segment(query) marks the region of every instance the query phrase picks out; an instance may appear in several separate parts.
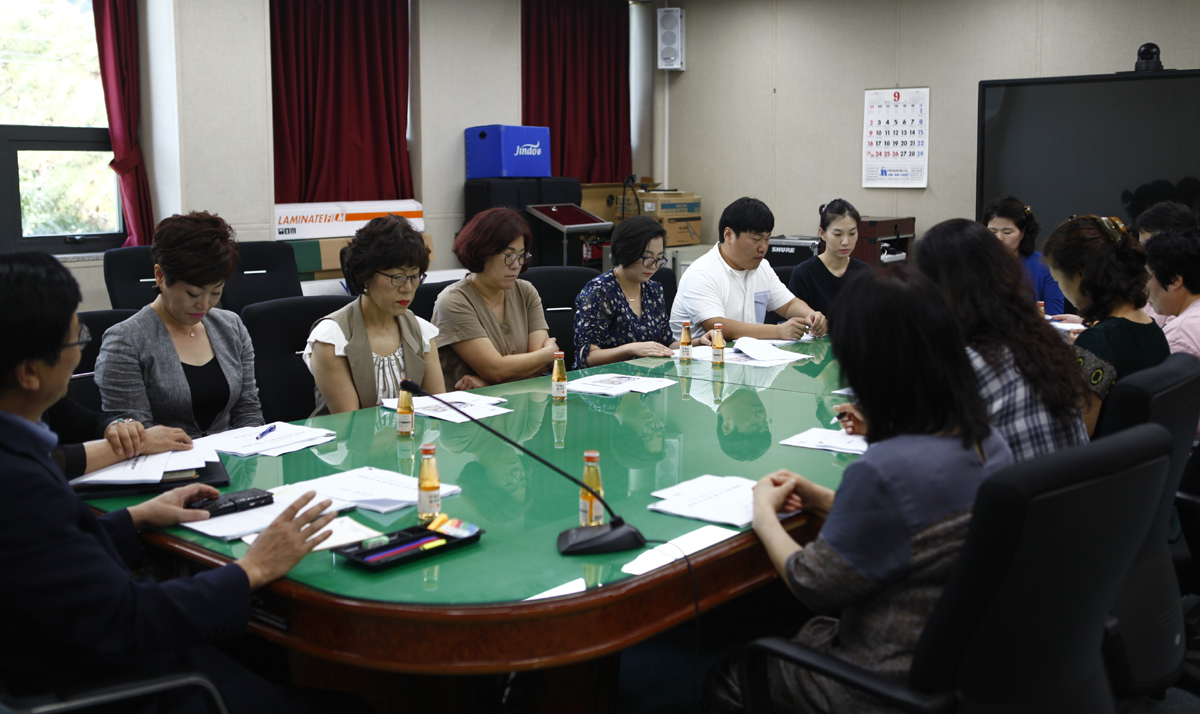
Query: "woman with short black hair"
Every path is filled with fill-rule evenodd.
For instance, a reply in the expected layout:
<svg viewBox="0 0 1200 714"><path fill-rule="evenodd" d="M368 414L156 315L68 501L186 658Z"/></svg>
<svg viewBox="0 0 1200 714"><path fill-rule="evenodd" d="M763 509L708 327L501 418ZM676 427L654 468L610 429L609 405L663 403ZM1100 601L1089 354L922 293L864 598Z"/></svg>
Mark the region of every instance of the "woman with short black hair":
<svg viewBox="0 0 1200 714"><path fill-rule="evenodd" d="M796 297L805 302L814 310L829 315L835 298L848 277L856 272L870 267L867 263L851 257L858 240L858 227L861 217L856 208L846 200L837 198L819 206L819 236L824 247L823 251L794 268L789 281L789 289Z"/></svg>
<svg viewBox="0 0 1200 714"><path fill-rule="evenodd" d="M831 344L846 384L853 389L871 428L865 436L871 447L846 469L836 492L785 470L760 479L753 492L753 526L778 572L806 609L818 615L806 623L794 641L901 684L906 681L919 637L956 564L968 527L976 494L985 479L1014 462L1002 435L991 427L954 315L935 286L911 267L896 266L880 271L862 271L851 277L838 299L838 313L830 323ZM775 659L767 664L773 709L792 712L883 712L892 710L860 691ZM743 704L735 658L714 666L705 684L705 712L738 712ZM816 541L801 547L780 524L778 513L802 509L825 520Z"/></svg>
<svg viewBox="0 0 1200 714"><path fill-rule="evenodd" d="M627 218L617 225L611 236L613 270L590 280L575 300L574 334L576 347L574 368L579 369L640 357L670 357L678 343L673 339L662 286L651 278L666 261L664 257L666 230L653 217L639 215Z"/></svg>
<svg viewBox="0 0 1200 714"><path fill-rule="evenodd" d="M318 320L312 327L303 356L316 382L316 415L342 412L378 406L384 399L397 398L403 378L419 383L424 391L435 394L445 392L436 339L438 328L407 310L420 283L424 280L429 263L429 250L422 237L405 218L390 214L375 218L357 231L351 244L343 249L346 279L360 296L342 308Z"/></svg>
<svg viewBox="0 0 1200 714"><path fill-rule="evenodd" d="M254 373L254 349L247 330L236 313L216 308L227 279L234 273L238 262L238 247L232 227L219 216L204 211L164 218L156 227L151 248L158 297L134 316L106 330L96 363L94 379L101 392L103 411L118 413L149 426L160 425L182 429L192 438L236 428L264 424Z"/></svg>
<svg viewBox="0 0 1200 714"><path fill-rule="evenodd" d="M1090 391L1085 399L1083 414L1090 435L1103 416L1107 397L1116 382L1132 373L1160 364L1169 356L1170 350L1162 329L1141 309L1146 303L1146 257L1140 245L1130 237L1119 219L1086 215L1069 219L1057 227L1044 245L1046 263L1065 296L1079 308L1082 320L1092 326L1075 339L1074 344L1077 359Z"/></svg>
<svg viewBox="0 0 1200 714"><path fill-rule="evenodd" d="M1064 299L1062 292L1051 276L1042 259L1042 253L1035 252L1035 243L1040 227L1030 207L1011 194L991 201L984 209L982 223L1002 244L1007 251L1019 258L1025 269L1027 281L1035 297L1035 301L1043 303L1044 314L1055 315L1063 313Z"/></svg>

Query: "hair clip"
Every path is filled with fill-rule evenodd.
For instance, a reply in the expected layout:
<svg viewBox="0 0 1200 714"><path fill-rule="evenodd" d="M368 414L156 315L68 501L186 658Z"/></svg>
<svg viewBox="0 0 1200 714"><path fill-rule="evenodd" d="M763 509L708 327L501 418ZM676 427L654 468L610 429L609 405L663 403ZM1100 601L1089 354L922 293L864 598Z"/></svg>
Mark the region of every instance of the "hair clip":
<svg viewBox="0 0 1200 714"><path fill-rule="evenodd" d="M839 198L835 198L824 204L819 207L819 214L823 215L826 211L827 207L831 206L834 203L843 199Z"/></svg>
<svg viewBox="0 0 1200 714"><path fill-rule="evenodd" d="M1120 244L1122 235L1125 231L1125 227L1123 223L1119 218L1113 217L1098 217L1098 220L1104 233L1116 244Z"/></svg>
<svg viewBox="0 0 1200 714"><path fill-rule="evenodd" d="M1025 204L1024 208L1024 212L1025 216L1031 216L1032 214L1032 210L1030 206Z"/></svg>

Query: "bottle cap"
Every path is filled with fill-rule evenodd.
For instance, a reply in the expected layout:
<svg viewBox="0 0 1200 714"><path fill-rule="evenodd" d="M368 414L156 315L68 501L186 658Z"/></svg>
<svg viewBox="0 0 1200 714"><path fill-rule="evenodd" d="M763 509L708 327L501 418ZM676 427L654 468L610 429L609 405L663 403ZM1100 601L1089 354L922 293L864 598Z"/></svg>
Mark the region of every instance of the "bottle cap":
<svg viewBox="0 0 1200 714"><path fill-rule="evenodd" d="M584 457L585 463L598 463L600 459L600 453L595 450L589 450L584 452Z"/></svg>
<svg viewBox="0 0 1200 714"><path fill-rule="evenodd" d="M692 322L684 320L682 323L683 326L690 326Z"/></svg>
<svg viewBox="0 0 1200 714"><path fill-rule="evenodd" d="M421 454L424 456L431 456L435 455L436 451L436 445L432 444L423 444L420 448Z"/></svg>
<svg viewBox="0 0 1200 714"><path fill-rule="evenodd" d="M722 323L717 323L714 325L714 329L722 329Z"/></svg>
<svg viewBox="0 0 1200 714"><path fill-rule="evenodd" d="M564 358L564 352L562 351L555 351L554 354L555 359L560 359Z"/></svg>

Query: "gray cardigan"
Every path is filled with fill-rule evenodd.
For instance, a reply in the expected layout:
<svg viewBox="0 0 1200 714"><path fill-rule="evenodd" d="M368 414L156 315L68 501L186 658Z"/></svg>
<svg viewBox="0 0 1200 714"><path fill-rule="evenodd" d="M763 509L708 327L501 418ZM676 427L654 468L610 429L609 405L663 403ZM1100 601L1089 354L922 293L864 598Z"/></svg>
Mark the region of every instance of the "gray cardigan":
<svg viewBox="0 0 1200 714"><path fill-rule="evenodd" d="M108 329L105 333L95 369L95 381L101 393L103 411L116 412L142 422L145 426L160 425L181 428L193 437L240 427L264 425L254 374L254 349L246 328L236 313L219 309L211 309L202 320L216 358L229 385L229 400L225 407L214 419L207 432L201 432L194 418L190 389L177 352L164 323L149 305L130 318Z"/></svg>

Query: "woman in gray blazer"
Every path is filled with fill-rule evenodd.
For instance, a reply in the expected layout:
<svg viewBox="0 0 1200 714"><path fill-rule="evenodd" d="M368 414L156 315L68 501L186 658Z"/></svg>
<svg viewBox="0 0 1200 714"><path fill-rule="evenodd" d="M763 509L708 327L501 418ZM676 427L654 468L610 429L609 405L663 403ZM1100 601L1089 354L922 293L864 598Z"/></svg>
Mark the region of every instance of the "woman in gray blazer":
<svg viewBox="0 0 1200 714"><path fill-rule="evenodd" d="M162 425L180 428L193 437L264 423L254 376L254 349L247 331L236 313L214 308L225 284L236 268L238 251L232 228L217 215L202 212L165 218L156 228L151 248L159 296L135 316L106 330L94 373L105 412L117 412L148 425Z"/></svg>

